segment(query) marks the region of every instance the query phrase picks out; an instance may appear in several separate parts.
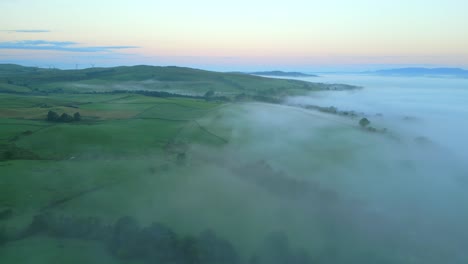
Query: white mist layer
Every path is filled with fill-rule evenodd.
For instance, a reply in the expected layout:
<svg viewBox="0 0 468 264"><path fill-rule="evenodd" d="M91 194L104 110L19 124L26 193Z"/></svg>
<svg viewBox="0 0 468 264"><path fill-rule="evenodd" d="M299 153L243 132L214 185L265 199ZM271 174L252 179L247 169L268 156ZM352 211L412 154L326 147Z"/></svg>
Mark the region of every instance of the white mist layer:
<svg viewBox="0 0 468 264"><path fill-rule="evenodd" d="M371 120L405 136L424 136L436 143L451 150L461 159L468 159L468 140L464 140L468 132L468 122L463 121L468 117L468 79L442 78L430 78L416 77L412 78L371 76L361 75L331 75L322 77L319 81L324 82L341 82L355 85L364 86L363 90L323 92L313 93L309 96L289 98L288 103L295 104L310 104L322 106L334 106L341 110L352 110L366 114ZM306 78L301 80L317 81L317 78Z"/></svg>

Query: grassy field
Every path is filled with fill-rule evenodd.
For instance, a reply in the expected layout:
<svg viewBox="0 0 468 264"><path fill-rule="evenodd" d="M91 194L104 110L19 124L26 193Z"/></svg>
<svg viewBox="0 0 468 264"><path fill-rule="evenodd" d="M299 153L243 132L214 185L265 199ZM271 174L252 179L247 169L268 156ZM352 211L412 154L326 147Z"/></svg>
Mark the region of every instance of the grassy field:
<svg viewBox="0 0 468 264"><path fill-rule="evenodd" d="M43 159L62 159L77 156L83 153L94 153L98 155L134 155L138 153L160 150L185 126L220 106L219 103L193 99L179 99L147 97L140 95L110 95L76 96L61 95L41 96L0 94L0 123L2 127L0 138L4 143L8 142L22 148L31 149ZM79 123L53 123L45 120L48 111L72 114L79 111L83 118Z"/></svg>
<svg viewBox="0 0 468 264"><path fill-rule="evenodd" d="M96 216L111 224L124 215L132 215L145 224L160 221L169 225L182 234L196 234L206 229L212 229L232 240L246 257L254 250L263 236L274 230L283 228L284 220L264 224L265 219L273 218L290 210L288 201L239 178L233 169L256 160L261 156L253 148L258 145L258 135L249 130L252 121L246 121L243 106L189 98L158 98L132 94L128 95L73 95L53 94L46 96L0 94L0 102L5 102L6 107L0 108L2 129L2 151L12 150L19 152L19 156L0 162L1 181L0 206L13 208L14 214L5 225L9 229L21 229L28 225L34 215L43 210L74 216ZM54 123L45 120L48 110L71 113L78 111L82 114L82 121L69 123ZM248 149L248 156L232 157L223 152L236 146ZM10 112L12 101L22 111ZM301 228L290 228L291 234L300 234ZM244 127L248 129L236 135L238 127ZM180 164L179 155L189 154ZM322 155L327 155L327 151L320 150ZM272 205L261 208L259 204ZM317 167L323 162L315 161ZM311 163L305 160L303 166ZM180 216L190 216L189 220Z"/></svg>
<svg viewBox="0 0 468 264"><path fill-rule="evenodd" d="M97 217L110 226L123 216L132 216L146 227L156 220L174 229L179 236L194 236L206 229L211 229L234 244L245 263L270 232L281 231L291 236L291 247L304 247L311 252L325 250L326 241L314 238L331 231L327 223L322 223L312 206L287 188L311 191L310 199L328 204L335 199L333 180L326 179L321 186L300 173L309 169L321 170L333 160L349 160L354 146L344 144L337 148L320 147L321 136L296 135L298 130L315 131L329 121L327 115L311 116L302 110L283 109L281 105L251 104L258 95L261 101L318 90L329 89L327 85L264 78L240 74L225 74L173 67L126 67L72 71L50 70L0 65L0 261L20 263L81 262L94 263L79 255L82 250L104 263L139 263L116 258L98 242L35 236L1 245L3 232L13 237L29 226L35 215L49 212L67 217ZM49 111L69 114L80 113L82 120L70 122L46 121ZM351 123L346 126L340 124L322 132L329 136L355 130ZM302 124L301 130L282 123L284 110L299 120L293 124ZM142 94L141 90L154 91L167 91L172 94ZM35 254L44 253L33 260L20 255ZM290 141L280 142L285 134L291 134ZM215 97L203 96L209 90L214 90ZM315 226L305 233L303 228L310 225ZM264 119L253 114L269 115ZM2 216L2 209L11 212Z"/></svg>
<svg viewBox="0 0 468 264"><path fill-rule="evenodd" d="M142 205L146 203L159 203L156 199L167 199L168 191L174 189L175 180L182 180L173 172L178 166L177 156L187 151L187 144L197 142L201 144L217 145L224 144L197 124L196 120L215 111L223 105L218 102L186 98L158 98L134 94L120 95L99 94L93 95L66 95L60 94L40 95L0 94L0 209L9 208L14 212L8 220L0 219L0 229L6 228L10 232L23 229L28 226L33 216L45 209L73 216L97 216L110 224L125 215L147 215L137 219L148 222L167 220L156 213L141 213L152 208L152 204ZM33 241L10 243L7 248L0 248L0 259L7 261L25 261L20 263L33 263L16 257L14 252L27 251ZM46 122L47 111L72 114L79 111L82 117L82 121L69 123ZM165 214L175 213L161 202ZM36 260L47 262L55 253ZM52 206L57 201L70 198L69 202ZM58 255L55 259L67 259L67 254ZM148 183L155 186L154 191L147 189ZM72 255L77 253L71 247L67 247ZM134 199L132 193L143 193ZM92 244L89 250L98 251ZM46 243L56 243L49 239L45 239ZM73 245L80 242L63 242ZM170 188L165 188L163 184L170 184ZM173 177L167 179L169 171ZM165 190L164 194L155 190ZM151 199L144 202L140 199Z"/></svg>

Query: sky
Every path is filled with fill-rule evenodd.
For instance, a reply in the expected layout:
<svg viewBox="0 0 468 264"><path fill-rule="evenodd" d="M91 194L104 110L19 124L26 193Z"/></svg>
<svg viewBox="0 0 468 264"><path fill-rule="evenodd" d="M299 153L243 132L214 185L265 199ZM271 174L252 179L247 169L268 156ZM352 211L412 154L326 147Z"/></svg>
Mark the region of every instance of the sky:
<svg viewBox="0 0 468 264"><path fill-rule="evenodd" d="M443 66L468 68L468 0L329 0L325 1L305 0L272 1L260 0L200 0L194 1L164 0L0 0L0 63L15 63L39 67L82 68L97 66L133 65L141 64L156 65L175 65L217 70L270 70L274 69L316 71L339 70L364 70L408 66Z"/></svg>

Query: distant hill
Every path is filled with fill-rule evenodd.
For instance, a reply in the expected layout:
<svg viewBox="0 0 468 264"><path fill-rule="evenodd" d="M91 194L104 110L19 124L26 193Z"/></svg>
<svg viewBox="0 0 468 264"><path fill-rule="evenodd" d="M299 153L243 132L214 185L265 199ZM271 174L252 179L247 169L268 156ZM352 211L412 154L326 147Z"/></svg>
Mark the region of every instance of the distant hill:
<svg viewBox="0 0 468 264"><path fill-rule="evenodd" d="M412 68L402 68L394 69L382 70L371 72L366 72L372 74L392 76L423 76L446 77L459 77L468 78L468 71L460 68L420 68L414 67Z"/></svg>
<svg viewBox="0 0 468 264"><path fill-rule="evenodd" d="M265 71L261 72L254 72L248 73L254 75L269 76L288 77L318 77L317 75L307 74L299 72L292 72L274 71Z"/></svg>
<svg viewBox="0 0 468 264"><path fill-rule="evenodd" d="M192 96L203 96L208 95L220 97L237 98L279 99L286 96L303 94L318 90L353 89L357 87L347 85L341 85L314 83L297 80L276 79L237 73L222 73L182 67L168 66L170 67L148 66L143 65L127 67L128 66L105 68L93 68L74 70L47 69L7 64L0 64L0 92L33 93L82 93L126 91L136 91L163 92L173 94Z"/></svg>
<svg viewBox="0 0 468 264"><path fill-rule="evenodd" d="M45 69L38 68L32 67L27 67L14 64L0 64L0 77L2 76L14 74L27 73L31 73L36 72L40 70L47 70Z"/></svg>

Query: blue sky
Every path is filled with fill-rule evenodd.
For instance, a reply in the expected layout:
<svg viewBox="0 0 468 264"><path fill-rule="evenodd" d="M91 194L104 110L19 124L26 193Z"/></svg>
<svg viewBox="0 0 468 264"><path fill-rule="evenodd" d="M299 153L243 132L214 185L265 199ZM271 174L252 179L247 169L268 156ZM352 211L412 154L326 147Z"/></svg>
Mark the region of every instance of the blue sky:
<svg viewBox="0 0 468 264"><path fill-rule="evenodd" d="M367 69L406 66L439 66L468 67L468 15L468 0L396 0L392 1L370 0L347 1L343 0L315 1L296 0L282 1L247 0L227 1L202 0L194 1L124 0L102 1L40 0L1 0L0 7L0 63L17 63L40 66L53 64L57 67L87 67L91 64L104 66L141 64L162 65L176 65L223 70L287 69L306 70Z"/></svg>

